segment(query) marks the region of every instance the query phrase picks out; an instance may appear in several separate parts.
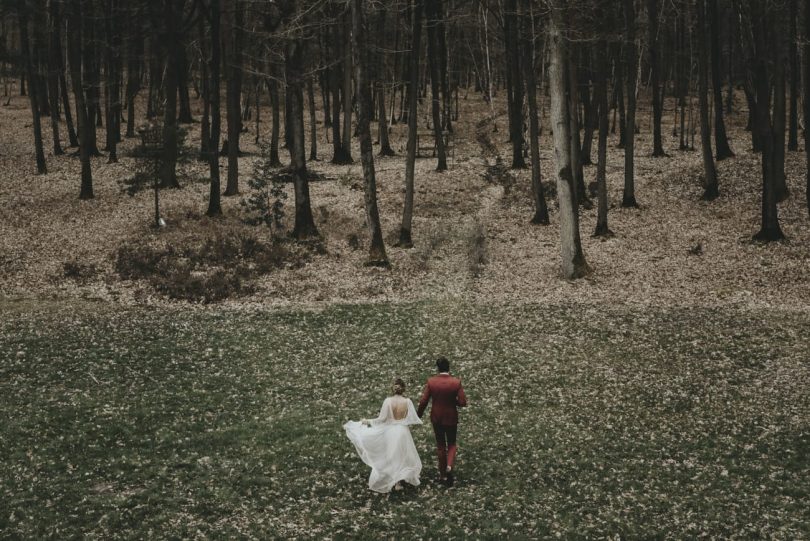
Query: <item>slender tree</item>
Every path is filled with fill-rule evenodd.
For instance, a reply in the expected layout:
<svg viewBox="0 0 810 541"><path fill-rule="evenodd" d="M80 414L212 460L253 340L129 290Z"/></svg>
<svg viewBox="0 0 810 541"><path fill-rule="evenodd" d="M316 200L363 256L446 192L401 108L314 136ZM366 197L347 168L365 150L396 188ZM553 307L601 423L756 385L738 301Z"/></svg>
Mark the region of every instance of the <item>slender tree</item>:
<svg viewBox="0 0 810 541"><path fill-rule="evenodd" d="M797 27L799 14L796 0L789 0L789 23L790 27L789 46L790 84L789 121L788 136L788 151L798 151L798 106L799 84L801 80L801 74L799 70L798 48L797 46L798 36Z"/></svg>
<svg viewBox="0 0 810 541"><path fill-rule="evenodd" d="M606 176L607 141L608 135L608 90L607 69L608 65L607 50L605 15L604 6L600 1L597 6L596 18L598 22L598 39L596 45L596 76L594 92L597 111L599 132L598 136L597 167L596 177L598 201L597 220L594 236L599 237L609 237L614 235L608 225L608 202Z"/></svg>
<svg viewBox="0 0 810 541"><path fill-rule="evenodd" d="M220 192L219 145L221 128L220 93L221 43L220 39L221 19L221 13L220 0L209 0L210 4L206 14L209 23L211 48L210 64L210 83L208 87L208 99L210 103L210 140L207 147L208 151L207 156L209 164L210 180L209 202L206 214L211 217L222 215Z"/></svg>
<svg viewBox="0 0 810 541"><path fill-rule="evenodd" d="M550 67L549 71L551 102L551 116L554 145L554 158L560 216L562 275L567 279L581 278L589 273L589 268L585 259L581 244L578 211L574 181L571 166L571 151L570 116L575 113L569 110L570 99L568 95L575 90L570 87L567 62L569 58L567 47L566 38L563 34L565 27L565 8L562 0L549 0L550 12L548 32L550 52Z"/></svg>
<svg viewBox="0 0 810 541"><path fill-rule="evenodd" d="M438 0L426 0L426 24L428 40L428 59L430 75L432 120L437 158L437 172L447 171L446 151L442 126L440 86L441 82L440 65L439 59L440 55L438 40Z"/></svg>
<svg viewBox="0 0 810 541"><path fill-rule="evenodd" d="M723 116L722 73L720 43L720 29L718 0L707 0L710 30L709 34L711 53L711 71L714 101L714 132L717 157L718 161L735 156L728 143Z"/></svg>
<svg viewBox="0 0 810 541"><path fill-rule="evenodd" d="M88 104L86 103L82 70L82 53L81 49L82 35L82 23L83 17L81 0L70 0L68 11L68 29L67 33L68 55L70 74L76 105L77 118L79 137L79 149L81 165L81 186L79 198L83 200L94 198L91 165L90 161L91 149L90 132L95 131L88 114Z"/></svg>
<svg viewBox="0 0 810 541"><path fill-rule="evenodd" d="M659 89L660 84L658 40L659 27L658 22L659 13L658 0L647 0L648 28L648 42L651 78L650 84L651 88L653 113L653 157L657 157L666 156L662 142L661 124L662 118L662 110L661 95Z"/></svg>
<svg viewBox="0 0 810 541"><path fill-rule="evenodd" d="M718 195L718 183L715 165L712 154L709 121L708 86L708 57L706 39L706 9L704 0L697 0L696 4L697 18L697 45L699 57L699 99L701 142L704 171L704 193L702 197L705 200L714 200Z"/></svg>
<svg viewBox="0 0 810 541"><path fill-rule="evenodd" d="M358 131L360 142L361 158L365 183L365 197L366 223L369 231L370 243L368 264L378 266L388 266L389 264L385 249L381 227L377 199L376 179L370 125L370 118L372 110L370 86L367 78L368 68L368 60L365 18L362 0L352 0L352 26L354 39L353 56L353 62L355 69L355 83L358 99Z"/></svg>
<svg viewBox="0 0 810 541"><path fill-rule="evenodd" d="M804 132L804 144L806 159L806 197L808 213L810 215L810 137L807 136L810 129L810 3L804 2L804 21L805 25L804 32L805 37L803 55L803 69L804 75L803 96Z"/></svg>
<svg viewBox="0 0 810 541"><path fill-rule="evenodd" d="M423 0L413 0L411 12L412 23L411 48L409 56L408 121L408 135L406 155L405 188L403 215L398 244L402 247L409 248L413 246L411 231L414 199L414 182L417 128L417 108L421 30L421 24L423 5Z"/></svg>
<svg viewBox="0 0 810 541"><path fill-rule="evenodd" d="M634 149L635 143L636 89L637 53L636 36L636 16L634 0L622 0L622 4L625 27L625 41L624 45L625 53L625 83L627 98L625 139L624 182L624 190L622 202L622 207L639 207L635 197L634 172Z"/></svg>
<svg viewBox="0 0 810 541"><path fill-rule="evenodd" d="M61 144L59 129L59 100L60 96L59 79L61 72L61 56L60 47L61 35L60 31L59 4L54 0L50 0L48 8L49 15L48 20L48 95L51 114L51 124L53 144L53 155L60 155L64 154Z"/></svg>
<svg viewBox="0 0 810 541"><path fill-rule="evenodd" d="M534 214L530 223L546 225L550 223L549 215L541 178L540 153L539 149L540 127L537 108L535 65L535 37L533 15L531 11L531 0L523 0L525 9L522 18L523 25L522 40L522 47L524 58L523 64L526 82L529 116L532 190L534 202Z"/></svg>
<svg viewBox="0 0 810 541"><path fill-rule="evenodd" d="M228 15L227 31L225 55L227 64L226 71L226 94L227 128L228 145L227 149L228 167L226 188L223 195L228 196L234 196L239 194L239 158L241 123L241 97L243 60L242 56L244 11L245 5L238 0L232 4L228 3L232 8Z"/></svg>
<svg viewBox="0 0 810 541"><path fill-rule="evenodd" d="M33 127L35 147L36 165L38 174L43 174L47 172L42 136L40 117L39 97L38 94L41 90L41 86L37 83L31 55L29 36L29 18L28 7L25 2L20 2L18 6L18 16L22 59L25 69L25 73L28 83L28 94L33 120Z"/></svg>

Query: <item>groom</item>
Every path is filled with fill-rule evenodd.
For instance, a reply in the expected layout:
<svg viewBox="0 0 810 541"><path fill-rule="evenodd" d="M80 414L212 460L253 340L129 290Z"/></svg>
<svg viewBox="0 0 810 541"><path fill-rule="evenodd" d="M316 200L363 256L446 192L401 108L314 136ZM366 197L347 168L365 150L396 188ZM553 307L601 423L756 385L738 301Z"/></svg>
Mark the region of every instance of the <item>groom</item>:
<svg viewBox="0 0 810 541"><path fill-rule="evenodd" d="M457 434L458 414L457 407L466 407L466 399L460 379L449 375L449 361L444 357L439 357L435 363L439 374L428 379L418 406L417 413L420 418L432 397L433 403L430 416L436 439L439 471L441 480L451 486L454 480L453 471L453 465L457 451L456 438Z"/></svg>

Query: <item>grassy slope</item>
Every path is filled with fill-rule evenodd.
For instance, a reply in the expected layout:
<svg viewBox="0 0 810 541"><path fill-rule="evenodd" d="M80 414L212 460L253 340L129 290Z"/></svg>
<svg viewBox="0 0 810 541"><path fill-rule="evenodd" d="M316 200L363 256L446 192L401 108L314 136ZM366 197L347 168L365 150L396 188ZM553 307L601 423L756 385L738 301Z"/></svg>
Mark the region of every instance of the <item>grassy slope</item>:
<svg viewBox="0 0 810 541"><path fill-rule="evenodd" d="M408 531L408 536L563 536L692 537L704 532L720 536L799 538L809 536L810 413L807 318L784 312L736 312L720 310L612 309L533 305L516 307L437 303L337 306L320 311L216 313L57 305L5 305L0 335L0 537L85 536L91 538L281 536L382 538ZM433 483L432 433L427 426L413 429L425 465L422 487L383 498L366 490L367 471L340 430L344 420L374 415L394 375L404 376L414 397L438 353L448 354L465 383L471 407L462 416L458 483L449 491Z"/></svg>

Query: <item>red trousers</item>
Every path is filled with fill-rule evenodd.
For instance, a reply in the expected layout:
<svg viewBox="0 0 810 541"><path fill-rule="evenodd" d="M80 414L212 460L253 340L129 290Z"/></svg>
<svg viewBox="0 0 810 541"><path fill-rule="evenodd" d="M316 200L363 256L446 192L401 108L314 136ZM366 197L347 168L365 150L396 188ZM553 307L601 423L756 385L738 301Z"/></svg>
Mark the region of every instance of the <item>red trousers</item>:
<svg viewBox="0 0 810 541"><path fill-rule="evenodd" d="M452 468L454 463L457 451L456 439L457 433L457 425L442 425L433 423L433 427L437 445L437 450L438 464L440 475L444 476L448 467Z"/></svg>

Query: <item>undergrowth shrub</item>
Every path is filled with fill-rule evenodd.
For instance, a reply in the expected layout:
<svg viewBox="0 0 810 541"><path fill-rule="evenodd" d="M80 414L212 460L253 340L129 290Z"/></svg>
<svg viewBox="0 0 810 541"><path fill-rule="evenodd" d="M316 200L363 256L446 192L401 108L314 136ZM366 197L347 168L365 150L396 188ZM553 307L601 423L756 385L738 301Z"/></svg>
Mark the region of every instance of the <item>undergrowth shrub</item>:
<svg viewBox="0 0 810 541"><path fill-rule="evenodd" d="M147 281L154 289L170 298L207 303L215 302L236 296L248 294L254 291L256 279L284 266L301 267L308 261L313 250L279 239L267 242L252 235L238 234L230 236L216 235L200 240L193 239L187 244L182 241L156 246L146 243L122 246L116 251L114 267L121 279L142 279Z"/></svg>

